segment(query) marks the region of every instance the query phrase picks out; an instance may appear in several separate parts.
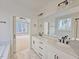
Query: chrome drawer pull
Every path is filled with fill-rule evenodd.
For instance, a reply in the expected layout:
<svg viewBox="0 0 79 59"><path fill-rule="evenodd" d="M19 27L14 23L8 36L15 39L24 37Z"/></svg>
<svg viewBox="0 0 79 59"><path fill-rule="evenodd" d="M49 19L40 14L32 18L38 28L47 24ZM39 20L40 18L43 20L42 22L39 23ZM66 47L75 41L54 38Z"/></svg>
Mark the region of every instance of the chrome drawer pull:
<svg viewBox="0 0 79 59"><path fill-rule="evenodd" d="M38 48L42 49L44 48L40 47Z"/></svg>

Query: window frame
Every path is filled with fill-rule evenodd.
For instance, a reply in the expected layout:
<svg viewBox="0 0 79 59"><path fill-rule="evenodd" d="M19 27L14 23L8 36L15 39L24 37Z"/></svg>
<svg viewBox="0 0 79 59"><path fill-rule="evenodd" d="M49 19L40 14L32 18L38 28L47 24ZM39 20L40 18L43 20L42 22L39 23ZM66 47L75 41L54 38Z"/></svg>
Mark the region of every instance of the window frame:
<svg viewBox="0 0 79 59"><path fill-rule="evenodd" d="M17 30L16 31L16 35L24 35L29 33L29 23L24 19L18 19L20 20L16 20L16 29L17 29L17 22L21 22L22 24L20 24L21 29L20 27L18 30L22 30L20 31L22 32L18 31L17 33ZM25 29L24 33L23 31L23 23L25 23L24 27ZM27 24L27 25L26 26L26 24ZM27 30L26 31L26 29L27 29Z"/></svg>

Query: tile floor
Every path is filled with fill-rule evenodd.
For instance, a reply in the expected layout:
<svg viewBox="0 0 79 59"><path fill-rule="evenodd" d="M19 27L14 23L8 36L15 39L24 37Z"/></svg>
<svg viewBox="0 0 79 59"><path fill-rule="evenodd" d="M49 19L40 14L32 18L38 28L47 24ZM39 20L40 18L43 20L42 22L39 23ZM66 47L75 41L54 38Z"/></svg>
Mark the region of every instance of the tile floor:
<svg viewBox="0 0 79 59"><path fill-rule="evenodd" d="M23 36L16 36L16 52L15 59L40 59L39 56L37 56L35 52L31 49L29 47L29 36L25 36L27 35Z"/></svg>
<svg viewBox="0 0 79 59"><path fill-rule="evenodd" d="M40 59L38 55L37 57L37 55L32 49L26 50L28 49L25 50L20 52L16 54L17 59Z"/></svg>

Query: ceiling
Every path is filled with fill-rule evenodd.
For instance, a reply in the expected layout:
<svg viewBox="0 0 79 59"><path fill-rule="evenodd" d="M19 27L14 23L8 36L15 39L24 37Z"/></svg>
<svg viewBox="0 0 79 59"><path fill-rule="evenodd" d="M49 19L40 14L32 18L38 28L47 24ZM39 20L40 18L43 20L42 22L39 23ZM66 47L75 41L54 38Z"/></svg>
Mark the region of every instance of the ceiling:
<svg viewBox="0 0 79 59"><path fill-rule="evenodd" d="M32 10L33 11L39 11L40 8L42 8L50 2L55 0L16 0L14 1L18 3L16 4L19 4L23 6L28 9Z"/></svg>
<svg viewBox="0 0 79 59"><path fill-rule="evenodd" d="M35 14L46 5L52 1L55 1L53 0L0 0L0 14L2 15L6 14L5 15L9 14L10 15L19 15L23 16L26 15L30 15Z"/></svg>

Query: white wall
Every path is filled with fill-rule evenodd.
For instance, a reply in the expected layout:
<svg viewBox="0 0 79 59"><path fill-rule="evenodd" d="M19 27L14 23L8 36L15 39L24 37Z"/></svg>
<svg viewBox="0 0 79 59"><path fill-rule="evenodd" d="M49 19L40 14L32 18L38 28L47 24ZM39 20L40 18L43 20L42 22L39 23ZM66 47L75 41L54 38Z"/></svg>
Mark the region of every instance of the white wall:
<svg viewBox="0 0 79 59"><path fill-rule="evenodd" d="M18 1L16 0L0 0L0 15L3 16L1 15L5 16L3 15L14 16L24 16L29 17L29 18L33 16L35 12L28 8L29 6L28 7L24 7L23 4L22 6L20 2L19 4L19 0ZM27 4L26 3L26 5L27 5Z"/></svg>
<svg viewBox="0 0 79 59"><path fill-rule="evenodd" d="M31 34L33 35L37 35L38 33L38 18L37 17L33 17L31 20Z"/></svg>
<svg viewBox="0 0 79 59"><path fill-rule="evenodd" d="M0 43L3 42L10 42L11 37L10 33L11 34L10 30L11 31L10 25L12 24L10 23L12 19L10 16L0 16L0 21L5 21L7 23L0 23Z"/></svg>

